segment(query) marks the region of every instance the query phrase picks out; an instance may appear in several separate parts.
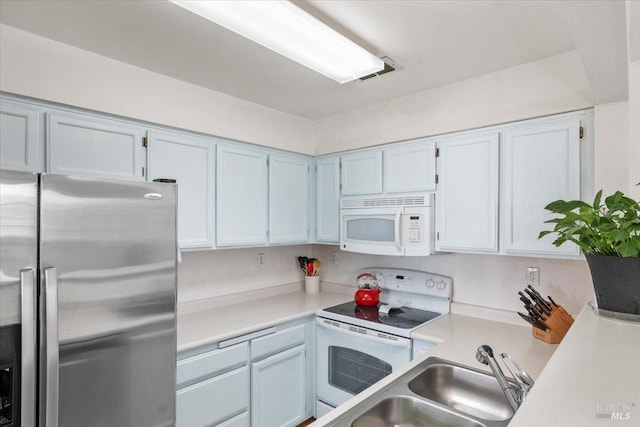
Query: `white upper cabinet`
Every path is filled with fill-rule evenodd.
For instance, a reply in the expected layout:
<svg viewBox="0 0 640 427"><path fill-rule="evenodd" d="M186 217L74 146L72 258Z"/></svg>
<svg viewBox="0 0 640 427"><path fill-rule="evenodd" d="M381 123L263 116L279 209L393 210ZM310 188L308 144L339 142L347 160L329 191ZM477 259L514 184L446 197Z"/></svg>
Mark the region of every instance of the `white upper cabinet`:
<svg viewBox="0 0 640 427"><path fill-rule="evenodd" d="M3 100L0 104L0 167L3 169L31 172L42 172L39 159L40 146L39 131L39 111L26 105L17 105Z"/></svg>
<svg viewBox="0 0 640 427"><path fill-rule="evenodd" d="M513 254L556 255L563 256L579 255L579 247L567 244L558 247L551 244L555 238L551 235L539 240L538 235L540 231L552 228L553 224L543 223L554 216L544 209L547 204L558 199L571 200L580 199L580 117L569 117L561 120L542 120L511 127L504 131L502 145L501 212L501 244L503 252Z"/></svg>
<svg viewBox="0 0 640 427"><path fill-rule="evenodd" d="M309 227L308 223L309 213L309 157L280 154L269 154L269 244L306 243L309 236Z"/></svg>
<svg viewBox="0 0 640 427"><path fill-rule="evenodd" d="M383 149L384 171L384 193L391 193L419 192L430 191L435 191L436 187L435 174L436 176L436 160L435 153L436 145L435 141L425 141L427 140L401 144Z"/></svg>
<svg viewBox="0 0 640 427"><path fill-rule="evenodd" d="M341 158L341 175L342 191L342 196L357 195L381 194L383 190L382 179L382 150L378 148L343 155Z"/></svg>
<svg viewBox="0 0 640 427"><path fill-rule="evenodd" d="M214 160L215 140L207 139L185 134L160 131L149 131L148 136L148 181L163 178L176 179L178 187L178 243L181 248L212 248L214 243Z"/></svg>
<svg viewBox="0 0 640 427"><path fill-rule="evenodd" d="M339 222L340 194L340 160L339 156L320 157L316 161L316 241L326 243L339 243Z"/></svg>
<svg viewBox="0 0 640 427"><path fill-rule="evenodd" d="M438 170L439 180L436 195L436 250L459 252L498 252L498 193L499 177L498 173L499 149L499 133L495 132L467 133L441 140L439 144Z"/></svg>
<svg viewBox="0 0 640 427"><path fill-rule="evenodd" d="M47 113L47 171L53 173L87 175L135 180L145 180L144 169L146 161L146 153L143 144L144 129L118 121L68 113Z"/></svg>
<svg viewBox="0 0 640 427"><path fill-rule="evenodd" d="M237 144L221 143L217 145L216 174L217 204L216 215L216 234L217 246L242 246L263 245L267 244L268 181L267 162L268 156L267 151L243 147Z"/></svg>

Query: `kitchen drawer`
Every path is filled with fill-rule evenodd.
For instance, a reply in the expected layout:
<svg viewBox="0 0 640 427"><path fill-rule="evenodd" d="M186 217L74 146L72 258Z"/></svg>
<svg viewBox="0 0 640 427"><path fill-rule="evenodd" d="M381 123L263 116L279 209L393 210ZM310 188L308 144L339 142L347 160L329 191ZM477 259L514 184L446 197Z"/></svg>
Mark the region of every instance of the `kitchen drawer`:
<svg viewBox="0 0 640 427"><path fill-rule="evenodd" d="M232 369L247 364L248 354L248 343L244 342L227 348L210 351L191 357L177 361L177 387L181 388L200 379L211 377L215 375Z"/></svg>
<svg viewBox="0 0 640 427"><path fill-rule="evenodd" d="M250 419L247 411L243 413L224 422L220 424L216 425L216 427L250 427Z"/></svg>
<svg viewBox="0 0 640 427"><path fill-rule="evenodd" d="M301 324L274 333L270 335L255 339L251 341L251 360L257 360L262 359L276 353L296 346L305 343L305 325Z"/></svg>
<svg viewBox="0 0 640 427"><path fill-rule="evenodd" d="M176 398L176 427L190 427L211 426L226 420L230 422L234 419L230 417L248 410L250 393L249 388L249 368L245 366L240 368L178 390ZM236 426L232 422L229 426Z"/></svg>

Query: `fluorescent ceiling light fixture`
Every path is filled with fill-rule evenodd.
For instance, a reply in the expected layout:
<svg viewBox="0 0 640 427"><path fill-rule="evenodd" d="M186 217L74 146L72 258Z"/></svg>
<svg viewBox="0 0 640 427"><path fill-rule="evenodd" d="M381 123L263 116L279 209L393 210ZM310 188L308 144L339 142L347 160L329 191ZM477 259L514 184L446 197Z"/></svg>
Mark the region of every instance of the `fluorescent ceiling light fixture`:
<svg viewBox="0 0 640 427"><path fill-rule="evenodd" d="M385 67L383 61L303 10L288 1L194 1L168 0L173 3L243 36L328 77L340 83L345 83L381 70Z"/></svg>

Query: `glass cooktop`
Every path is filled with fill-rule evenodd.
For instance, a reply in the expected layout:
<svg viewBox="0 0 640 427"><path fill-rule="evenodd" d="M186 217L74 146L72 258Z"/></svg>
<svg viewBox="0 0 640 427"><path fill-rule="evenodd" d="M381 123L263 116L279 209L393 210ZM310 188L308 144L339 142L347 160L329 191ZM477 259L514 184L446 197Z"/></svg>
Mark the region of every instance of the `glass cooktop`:
<svg viewBox="0 0 640 427"><path fill-rule="evenodd" d="M440 313L429 311L404 307L391 309L388 315L379 313L378 310L379 306L366 307L357 305L354 300L346 303L323 309L324 311L387 325L403 329L411 329L440 316Z"/></svg>

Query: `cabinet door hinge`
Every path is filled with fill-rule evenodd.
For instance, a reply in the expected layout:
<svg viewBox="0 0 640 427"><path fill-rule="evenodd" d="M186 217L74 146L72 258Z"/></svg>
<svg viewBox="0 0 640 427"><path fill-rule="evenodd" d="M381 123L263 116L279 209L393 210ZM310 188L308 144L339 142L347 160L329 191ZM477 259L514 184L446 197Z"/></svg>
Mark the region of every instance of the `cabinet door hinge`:
<svg viewBox="0 0 640 427"><path fill-rule="evenodd" d="M142 175L144 178L145 174L145 168L143 165L142 170Z"/></svg>
<svg viewBox="0 0 640 427"><path fill-rule="evenodd" d="M439 157L440 153L440 151L438 147L436 147L435 152L435 157Z"/></svg>
<svg viewBox="0 0 640 427"><path fill-rule="evenodd" d="M269 165L269 159L267 156L266 163L268 167Z"/></svg>
<svg viewBox="0 0 640 427"><path fill-rule="evenodd" d="M435 176L435 183L438 184L439 182L439 176L437 173Z"/></svg>
<svg viewBox="0 0 640 427"><path fill-rule="evenodd" d="M436 240L439 240L439 232L436 232Z"/></svg>
<svg viewBox="0 0 640 427"><path fill-rule="evenodd" d="M584 127L582 126L580 126L579 131L579 137L581 140L584 136Z"/></svg>
<svg viewBox="0 0 640 427"><path fill-rule="evenodd" d="M142 146L145 148L149 147L148 146L148 138L145 136L143 136L142 139Z"/></svg>

